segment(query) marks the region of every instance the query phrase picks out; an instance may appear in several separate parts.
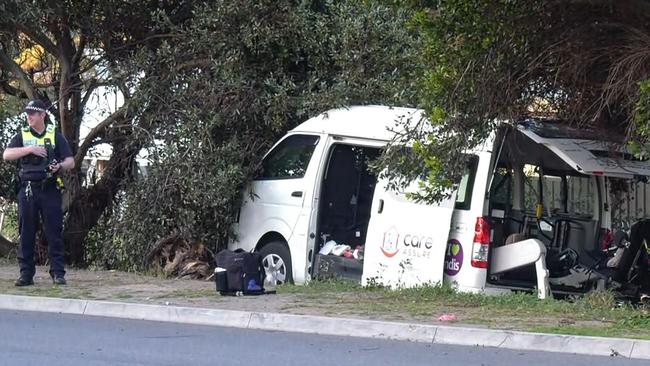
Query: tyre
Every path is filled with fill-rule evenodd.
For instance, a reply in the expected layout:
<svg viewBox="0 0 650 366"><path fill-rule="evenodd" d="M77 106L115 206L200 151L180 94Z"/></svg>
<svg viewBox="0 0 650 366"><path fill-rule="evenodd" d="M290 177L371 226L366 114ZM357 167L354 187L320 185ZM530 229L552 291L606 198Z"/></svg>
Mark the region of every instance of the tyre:
<svg viewBox="0 0 650 366"><path fill-rule="evenodd" d="M259 251L264 269L267 274L271 272L277 280L277 284L293 283L292 267L290 251L286 244L284 242L276 241L267 244Z"/></svg>

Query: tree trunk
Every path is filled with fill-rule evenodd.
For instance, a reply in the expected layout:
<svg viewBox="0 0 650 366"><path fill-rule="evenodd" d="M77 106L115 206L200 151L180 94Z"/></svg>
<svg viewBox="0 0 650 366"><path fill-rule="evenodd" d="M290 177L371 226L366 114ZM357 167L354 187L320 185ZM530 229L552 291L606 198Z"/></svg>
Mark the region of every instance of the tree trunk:
<svg viewBox="0 0 650 366"><path fill-rule="evenodd" d="M4 236L0 235L0 257L4 257L16 250L17 246L17 244L5 238Z"/></svg>
<svg viewBox="0 0 650 366"><path fill-rule="evenodd" d="M71 265L81 267L86 266L86 245L85 240L89 232L97 223L106 209L111 203L121 186L131 162L137 154L140 148L122 148L117 145L100 180L89 189L81 188L70 204L64 227L63 239L66 246L67 262Z"/></svg>

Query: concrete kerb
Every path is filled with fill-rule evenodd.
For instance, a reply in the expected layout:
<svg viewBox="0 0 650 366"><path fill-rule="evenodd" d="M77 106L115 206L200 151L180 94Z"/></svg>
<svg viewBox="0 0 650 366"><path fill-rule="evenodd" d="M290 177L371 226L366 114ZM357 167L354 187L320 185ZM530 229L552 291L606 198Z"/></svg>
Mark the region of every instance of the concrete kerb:
<svg viewBox="0 0 650 366"><path fill-rule="evenodd" d="M627 339L545 334L449 326L401 323L354 319L226 310L86 300L51 298L13 295L0 295L0 308L10 310L47 312L144 320L279 331L411 341L429 343L494 347L518 350L555 352L605 356L616 355L629 358L642 359L650 359L650 341Z"/></svg>

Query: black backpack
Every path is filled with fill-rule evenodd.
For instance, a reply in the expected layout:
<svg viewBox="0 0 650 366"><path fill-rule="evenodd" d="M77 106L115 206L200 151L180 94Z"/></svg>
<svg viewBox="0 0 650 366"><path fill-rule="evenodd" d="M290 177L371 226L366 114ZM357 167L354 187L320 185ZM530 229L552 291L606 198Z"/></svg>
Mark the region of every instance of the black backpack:
<svg viewBox="0 0 650 366"><path fill-rule="evenodd" d="M222 295L258 295L264 293L263 284L264 272L259 253L253 252L247 252L241 249L233 251L225 249L219 252L215 257L217 269L215 274L216 290Z"/></svg>

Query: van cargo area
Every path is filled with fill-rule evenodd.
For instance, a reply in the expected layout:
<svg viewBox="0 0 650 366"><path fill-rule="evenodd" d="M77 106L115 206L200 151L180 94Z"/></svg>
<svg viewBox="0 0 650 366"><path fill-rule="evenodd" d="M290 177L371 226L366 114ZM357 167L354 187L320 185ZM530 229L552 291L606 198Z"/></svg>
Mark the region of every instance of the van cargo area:
<svg viewBox="0 0 650 366"><path fill-rule="evenodd" d="M586 175L572 159L564 159L545 144L538 143L519 130L503 129L499 134L496 141L501 143L500 153L495 157L492 181L488 191L488 212L492 233L492 250L531 238L539 239L546 248L545 260L552 292L556 294L575 294L600 289L614 289L636 295L647 286L647 260L640 249L645 245L641 236L633 243L629 234L612 226L612 221L619 221L610 215L612 210L607 190L612 181L625 178L607 177L607 172ZM489 273L488 284L514 289L533 289L537 284L536 273L532 264L514 270L497 274ZM553 125L547 126L537 123L535 127L538 134L553 132L553 139L577 138L578 130L565 129L559 132ZM635 227L636 232L644 231L650 233L650 223L641 220ZM615 252L619 257L614 266L612 258ZM601 151L600 156L607 156L607 151ZM620 167L621 163L614 164L610 166ZM520 126L520 130L528 126Z"/></svg>
<svg viewBox="0 0 650 366"><path fill-rule="evenodd" d="M362 277L363 267L363 255L374 192L378 177L368 168L368 162L377 158L382 151L378 148L339 144L334 144L331 149L322 182L318 219L318 231L321 241L314 254L314 270L317 278L334 278L345 279L360 282Z"/></svg>

